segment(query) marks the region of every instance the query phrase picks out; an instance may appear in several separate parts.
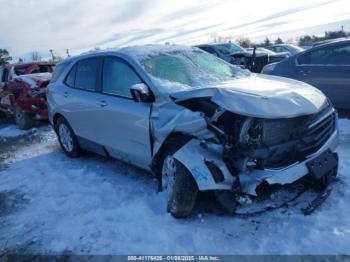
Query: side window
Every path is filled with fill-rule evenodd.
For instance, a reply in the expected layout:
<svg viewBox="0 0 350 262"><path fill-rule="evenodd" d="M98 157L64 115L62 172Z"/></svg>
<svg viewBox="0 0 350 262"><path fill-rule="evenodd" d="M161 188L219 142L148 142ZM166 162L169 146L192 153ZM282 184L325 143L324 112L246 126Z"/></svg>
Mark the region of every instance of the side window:
<svg viewBox="0 0 350 262"><path fill-rule="evenodd" d="M54 70L52 75L51 80L50 82L52 83L56 82L58 78L62 75L63 72L70 63L62 63L58 64Z"/></svg>
<svg viewBox="0 0 350 262"><path fill-rule="evenodd" d="M118 58L109 57L104 59L103 74L103 82L102 89L103 93L123 96L132 98L130 90L131 86L142 83L142 81L139 77L130 66Z"/></svg>
<svg viewBox="0 0 350 262"><path fill-rule="evenodd" d="M73 87L75 86L75 78L76 74L77 64L75 64L71 70L69 72L66 78L65 82L68 86Z"/></svg>
<svg viewBox="0 0 350 262"><path fill-rule="evenodd" d="M308 53L305 53L299 56L297 59L298 64L302 65L309 64L310 64L310 52L306 52Z"/></svg>
<svg viewBox="0 0 350 262"><path fill-rule="evenodd" d="M97 75L99 63L98 64L99 59L97 58L89 58L91 59L87 59L79 61L77 65L75 76L75 82L74 87L77 88L91 91L95 91L96 84L97 80Z"/></svg>
<svg viewBox="0 0 350 262"><path fill-rule="evenodd" d="M350 65L350 44L346 44L348 45L342 45L326 47L317 49L301 56L298 59L299 64L325 65Z"/></svg>
<svg viewBox="0 0 350 262"><path fill-rule="evenodd" d="M274 51L278 53L283 52L283 51L280 46L276 46Z"/></svg>

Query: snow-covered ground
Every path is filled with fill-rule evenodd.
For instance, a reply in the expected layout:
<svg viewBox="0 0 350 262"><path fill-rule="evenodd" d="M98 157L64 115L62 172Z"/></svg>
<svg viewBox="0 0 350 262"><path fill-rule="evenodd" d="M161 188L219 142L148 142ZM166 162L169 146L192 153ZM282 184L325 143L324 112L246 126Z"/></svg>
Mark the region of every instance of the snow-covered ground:
<svg viewBox="0 0 350 262"><path fill-rule="evenodd" d="M176 220L165 212L165 194L156 192L156 182L153 177L143 171L117 161L105 159L92 154L76 159L69 159L60 150L54 132L48 127L39 127L35 131L23 134L11 126L0 131L0 252L17 250L29 252L52 253L71 252L75 254L219 254L350 254L350 175L350 119L340 119L341 141L338 152L340 157L339 179L331 186L333 190L329 198L311 216L304 216L296 207L284 208L249 218L222 216L201 210L188 219Z"/></svg>

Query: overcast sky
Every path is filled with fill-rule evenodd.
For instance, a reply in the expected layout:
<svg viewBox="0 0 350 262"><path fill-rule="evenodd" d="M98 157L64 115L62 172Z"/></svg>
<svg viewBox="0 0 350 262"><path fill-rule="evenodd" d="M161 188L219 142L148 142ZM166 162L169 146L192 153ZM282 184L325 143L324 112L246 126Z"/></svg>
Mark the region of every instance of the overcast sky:
<svg viewBox="0 0 350 262"><path fill-rule="evenodd" d="M48 50L53 49L57 55L64 55L67 47L73 55L97 47L101 48L150 43L163 43L168 42L182 44L195 44L208 42L215 34L234 37L245 36L255 40L262 40L267 36L274 39L278 36L285 38L296 36L306 33L320 34L326 30L340 29L342 24L350 32L350 4L348 0L266 0L262 1L232 0L103 0L10 0L0 0L0 48L7 48L14 57L26 56L35 49L44 57L48 55Z"/></svg>

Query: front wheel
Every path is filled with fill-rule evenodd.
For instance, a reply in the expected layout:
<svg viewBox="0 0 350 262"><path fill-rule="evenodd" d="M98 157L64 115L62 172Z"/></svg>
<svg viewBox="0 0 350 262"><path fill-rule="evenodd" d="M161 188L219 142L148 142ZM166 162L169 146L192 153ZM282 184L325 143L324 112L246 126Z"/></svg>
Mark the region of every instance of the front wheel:
<svg viewBox="0 0 350 262"><path fill-rule="evenodd" d="M171 149L166 152L166 153L163 159L162 172L162 186L166 191L168 196L167 207L168 212L176 218L180 218L187 217L192 211L196 201L198 192L198 188L196 183L193 177L186 167L174 158L173 155L177 150Z"/></svg>
<svg viewBox="0 0 350 262"><path fill-rule="evenodd" d="M66 154L67 155L71 157L76 157L80 156L81 151L77 141L77 139L72 129L68 123L64 118L60 118L56 121L55 128L61 147Z"/></svg>
<svg viewBox="0 0 350 262"><path fill-rule="evenodd" d="M32 127L34 122L33 118L27 113L22 110L22 108L17 105L16 105L14 109L14 113L15 121L17 125L19 128L24 130L28 129Z"/></svg>

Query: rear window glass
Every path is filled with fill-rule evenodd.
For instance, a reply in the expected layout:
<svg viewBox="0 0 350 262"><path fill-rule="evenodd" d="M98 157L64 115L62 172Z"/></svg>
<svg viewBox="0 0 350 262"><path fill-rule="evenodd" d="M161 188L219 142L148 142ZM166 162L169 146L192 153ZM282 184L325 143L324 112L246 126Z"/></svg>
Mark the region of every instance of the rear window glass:
<svg viewBox="0 0 350 262"><path fill-rule="evenodd" d="M58 78L62 75L63 72L70 63L61 63L59 64L58 64L53 72L53 74L50 82L52 83L56 82Z"/></svg>

